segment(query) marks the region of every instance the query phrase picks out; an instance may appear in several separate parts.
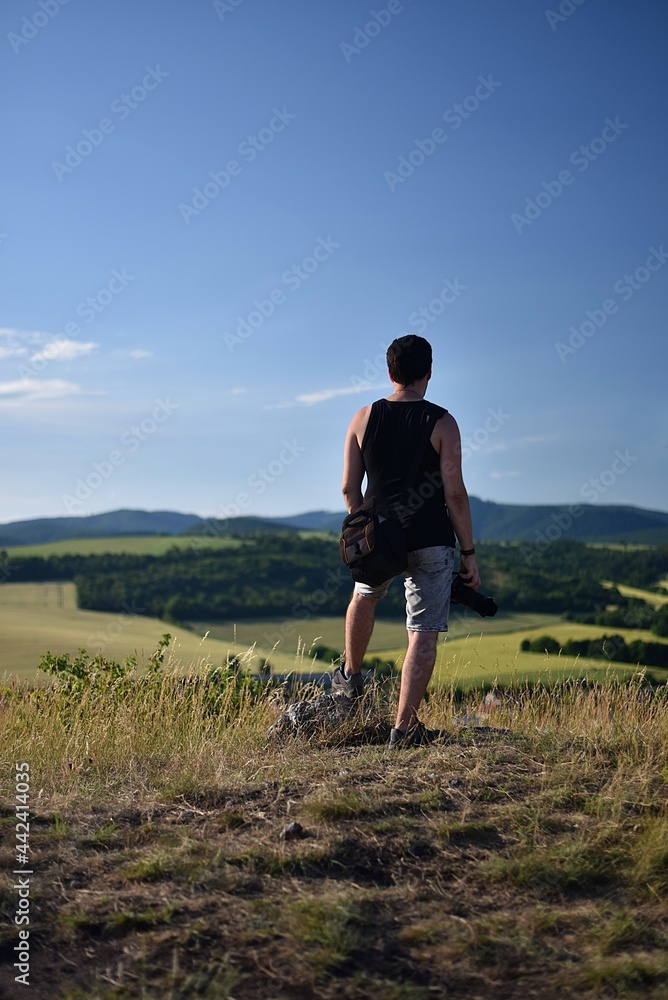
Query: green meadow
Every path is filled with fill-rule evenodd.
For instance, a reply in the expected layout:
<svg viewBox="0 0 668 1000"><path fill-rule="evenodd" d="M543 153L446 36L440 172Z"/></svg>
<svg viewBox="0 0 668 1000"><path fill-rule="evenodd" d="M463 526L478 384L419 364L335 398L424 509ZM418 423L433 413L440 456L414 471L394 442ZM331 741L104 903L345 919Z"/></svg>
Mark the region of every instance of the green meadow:
<svg viewBox="0 0 668 1000"><path fill-rule="evenodd" d="M159 556L174 548L199 550L203 548L214 549L223 549L237 547L244 543L241 538L223 535L216 537L189 535L174 536L166 535L152 535L150 536L114 536L103 538L70 539L33 545L7 546L5 550L10 560L14 557L38 556L44 558L61 555L89 555L112 554L150 555ZM295 533L298 538L325 538L332 537L327 532L304 530Z"/></svg>
<svg viewBox="0 0 668 1000"><path fill-rule="evenodd" d="M212 639L205 639L193 632L169 626L163 621L130 614L111 614L77 609L74 583L42 583L4 583L0 589L0 672L31 679L43 654L47 652L75 654L80 647L86 647L92 654L100 650L107 656L118 659L136 652L140 661L151 653L162 634L169 631L172 636L170 659L174 665L202 664L208 660L225 661L228 647Z"/></svg>
<svg viewBox="0 0 668 1000"><path fill-rule="evenodd" d="M0 672L32 678L44 652L73 654L81 647L118 660L134 652L140 661L149 654L165 631L171 632L170 662L181 669L209 663L219 664L236 655L249 672L263 672L268 661L273 672L328 670L331 664L315 658L314 647L321 645L340 650L344 643L344 617L315 616L305 619L252 618L236 622L194 622L181 629L158 619L128 612L115 614L78 609L74 583L43 583L5 583L0 590ZM499 614L486 620L458 608L452 615L450 633L440 639L435 676L437 682L466 689L478 685L507 684L530 680L550 681L572 675L599 678L612 674L626 678L632 671L629 664L520 652L520 642L547 634L563 642L569 639L591 638L613 631L628 640L658 641L650 632L636 629L613 629L562 621L558 615L523 612ZM403 621L378 619L369 648L369 655L401 665L405 648L406 633ZM647 673L658 680L666 679L668 671L653 668Z"/></svg>
<svg viewBox="0 0 668 1000"><path fill-rule="evenodd" d="M603 585L609 587L616 586L621 595L625 597L637 598L645 601L656 609L668 603L668 594L658 594L651 591L622 584L614 584L609 581L602 581ZM659 585L666 587L668 581L662 580Z"/></svg>
<svg viewBox="0 0 668 1000"><path fill-rule="evenodd" d="M117 536L105 538L70 539L54 542L23 546L8 546L6 550L10 560L14 557L38 556L43 558L62 555L90 555L113 554L149 555L160 556L175 547L199 549L203 547L217 549L236 547L241 544L239 539L222 536L214 538L195 536Z"/></svg>

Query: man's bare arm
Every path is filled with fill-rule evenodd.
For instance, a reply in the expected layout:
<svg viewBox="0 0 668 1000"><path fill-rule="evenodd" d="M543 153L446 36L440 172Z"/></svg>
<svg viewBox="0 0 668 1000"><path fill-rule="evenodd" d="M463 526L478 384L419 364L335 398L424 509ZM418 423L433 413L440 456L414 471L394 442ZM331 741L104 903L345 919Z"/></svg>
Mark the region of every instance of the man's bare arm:
<svg viewBox="0 0 668 1000"><path fill-rule="evenodd" d="M461 440L458 426L451 414L447 413L438 421L437 426L441 476L443 481L445 500L451 521L460 546L464 551L473 548L473 535L469 499L463 478L461 464ZM477 589L481 584L475 556L461 557L460 572L467 585Z"/></svg>
<svg viewBox="0 0 668 1000"><path fill-rule="evenodd" d="M365 468L360 445L360 431L366 422L368 407L365 407L356 414L350 424L346 437L344 449L344 462L342 491L348 513L361 506L363 500L362 489L362 483L365 473Z"/></svg>

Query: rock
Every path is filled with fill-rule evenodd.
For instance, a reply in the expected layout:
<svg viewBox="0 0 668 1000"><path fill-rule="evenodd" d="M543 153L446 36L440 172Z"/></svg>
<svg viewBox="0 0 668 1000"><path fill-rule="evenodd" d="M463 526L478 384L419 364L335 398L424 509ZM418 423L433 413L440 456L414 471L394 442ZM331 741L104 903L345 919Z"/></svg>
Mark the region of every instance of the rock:
<svg viewBox="0 0 668 1000"><path fill-rule="evenodd" d="M268 738L274 738L289 734L311 735L316 732L335 729L357 712L358 704L345 696L324 694L310 701L301 701L293 703L289 707L269 729Z"/></svg>
<svg viewBox="0 0 668 1000"><path fill-rule="evenodd" d="M294 821L289 824L281 831L280 838L285 841L297 839L302 839L308 835L299 822Z"/></svg>
<svg viewBox="0 0 668 1000"><path fill-rule="evenodd" d="M460 727L486 728L484 724L485 721L483 717L479 715L464 715L453 717L453 723Z"/></svg>
<svg viewBox="0 0 668 1000"><path fill-rule="evenodd" d="M481 710L484 714L487 714L503 707L503 699L499 692L495 691L489 691L484 698Z"/></svg>

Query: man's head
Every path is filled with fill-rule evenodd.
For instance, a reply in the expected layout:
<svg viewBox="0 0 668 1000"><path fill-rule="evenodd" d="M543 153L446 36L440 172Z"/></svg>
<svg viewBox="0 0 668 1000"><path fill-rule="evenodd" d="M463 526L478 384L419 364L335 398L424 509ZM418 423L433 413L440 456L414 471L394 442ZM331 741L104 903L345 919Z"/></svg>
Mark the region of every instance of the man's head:
<svg viewBox="0 0 668 1000"><path fill-rule="evenodd" d="M394 340L388 348L386 358L390 377L394 383L405 386L413 384L431 373L432 361L432 349L428 341L416 335L407 335Z"/></svg>

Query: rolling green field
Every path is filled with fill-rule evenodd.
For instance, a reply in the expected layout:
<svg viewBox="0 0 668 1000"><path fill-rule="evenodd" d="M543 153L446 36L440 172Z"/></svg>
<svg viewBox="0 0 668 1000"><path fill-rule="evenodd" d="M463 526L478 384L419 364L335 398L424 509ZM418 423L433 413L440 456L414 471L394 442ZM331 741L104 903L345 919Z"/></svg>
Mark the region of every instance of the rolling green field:
<svg viewBox="0 0 668 1000"><path fill-rule="evenodd" d="M83 646L91 653L102 651L105 655L119 660L136 651L139 661L151 654L161 636L168 631L172 637L170 660L180 667L198 664L226 662L228 655L239 655L246 670L261 672L269 655L273 671L281 673L312 669L307 650L303 642L274 650L257 642L262 622L244 623L243 637L234 642L233 628L222 631L198 625L191 630L176 627L161 620L142 615L105 613L79 609L76 604L75 584L70 582L6 583L0 587L0 678L4 673L31 678L43 654L47 652L74 654Z"/></svg>
<svg viewBox="0 0 668 1000"><path fill-rule="evenodd" d="M105 538L73 539L27 546L12 546L6 548L9 558L35 556L46 558L50 556L67 555L130 554L160 556L172 548L226 548L239 546L241 542L237 539L224 537L212 538L196 536L116 536Z"/></svg>
<svg viewBox="0 0 668 1000"><path fill-rule="evenodd" d="M603 680L610 675L628 677L636 669L635 665L613 661L609 664L599 659L576 658L572 656L540 654L520 651L520 643L525 638L534 639L546 633L544 627L511 635L487 635L449 640L440 650L435 676L441 682L465 688L482 684L506 684L525 680L551 682L567 676L584 675L591 680ZM576 626L577 631L562 623L558 628L550 628L548 633L559 641L565 642L567 638L594 638L606 631L596 626ZM668 681L668 670L656 667L646 668L647 675L659 681ZM651 635L640 630L607 629L608 634L632 633L631 638L641 638ZM652 636L654 642L658 637Z"/></svg>
<svg viewBox="0 0 668 1000"><path fill-rule="evenodd" d="M0 588L0 675L5 673L32 678L43 654L50 650L53 654L74 653L83 646L93 653L99 650L112 658L121 659L136 651L140 663L143 655L149 656L164 632L172 634L171 659L174 664L186 666L192 663L223 662L227 653L227 646L212 639L171 626L162 621L128 614L111 614L77 609L74 583L5 583Z"/></svg>
<svg viewBox="0 0 668 1000"><path fill-rule="evenodd" d="M603 586L615 586L622 596L637 598L645 601L656 610L668 602L668 595L658 594L650 591L621 584L614 584L609 581L602 581ZM667 581L661 581L660 585L665 586Z"/></svg>
<svg viewBox="0 0 668 1000"><path fill-rule="evenodd" d="M206 623L201 621L190 623L198 631L210 630L211 636L228 643L235 642L247 646L255 642L262 647L271 649L278 640L281 651L296 654L298 646L323 644L336 649L342 648L344 640L344 617L313 616L306 620L294 618L268 618L248 619L237 623L231 622ZM486 634L513 633L525 629L541 629L545 631L562 622L560 616L554 614L523 612L498 613L494 618L484 619L467 612L451 616L450 637ZM378 653L404 644L406 639L405 625L402 619L389 620L378 617L369 646L369 653Z"/></svg>
<svg viewBox="0 0 668 1000"><path fill-rule="evenodd" d="M5 583L0 589L0 672L31 678L44 652L74 654L81 646L119 660L136 651L140 662L151 653L164 632L172 634L171 663L180 666L224 662L229 655L238 655L248 670L259 673L268 659L274 672L327 670L330 664L313 659L312 647L320 643L340 650L343 645L343 617L314 617L305 622L292 619L255 619L232 623L192 623L192 632L145 616L96 612L78 609L73 583ZM440 639L435 677L440 682L464 687L529 679L553 680L568 674L586 674L593 679L605 676L607 671L628 676L631 665L613 662L609 667L601 661L520 652L521 640L549 634L560 640L596 637L606 630L599 627L563 621L557 615L522 613L501 613L487 620L466 612L454 615L450 634ZM404 656L406 632L402 621L378 620L368 652L400 665ZM626 639L657 641L657 637L644 630L608 628ZM653 667L648 673L660 680L668 679L668 671Z"/></svg>
<svg viewBox="0 0 668 1000"><path fill-rule="evenodd" d="M10 558L15 557L39 556L44 558L60 555L96 555L103 554L162 555L173 547L199 549L203 548L222 549L241 546L242 539L224 536L216 537L190 535L188 536L114 536L103 538L70 539L54 542L22 546L7 546L5 550ZM296 533L299 538L335 538L331 533L312 530L303 530Z"/></svg>

